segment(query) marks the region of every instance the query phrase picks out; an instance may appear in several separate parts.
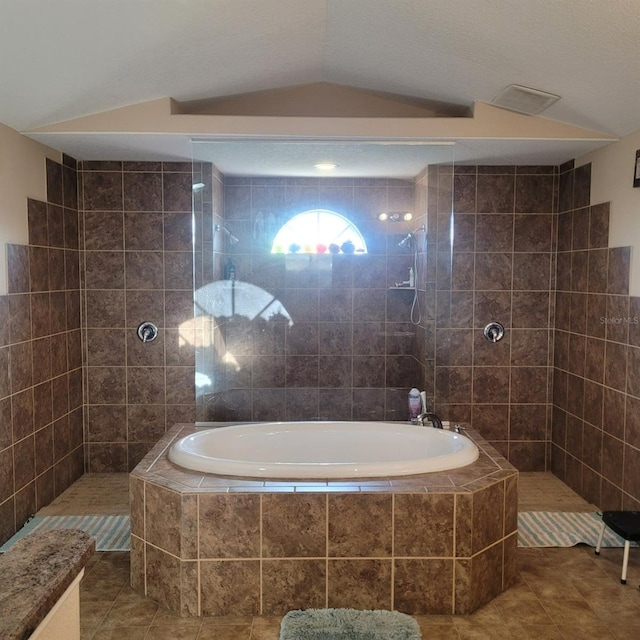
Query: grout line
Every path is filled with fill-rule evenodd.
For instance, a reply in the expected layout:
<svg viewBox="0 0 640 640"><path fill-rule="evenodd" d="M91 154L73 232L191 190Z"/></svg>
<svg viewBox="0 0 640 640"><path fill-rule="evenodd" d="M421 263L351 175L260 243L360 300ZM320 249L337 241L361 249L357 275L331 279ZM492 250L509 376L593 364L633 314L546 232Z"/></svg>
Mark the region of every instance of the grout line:
<svg viewBox="0 0 640 640"><path fill-rule="evenodd" d="M259 611L261 616L263 613L263 560L264 556L263 547L263 513L264 515L263 506L263 494L259 494L259 499Z"/></svg>
<svg viewBox="0 0 640 640"><path fill-rule="evenodd" d="M329 607L329 495L328 492L325 496L325 607Z"/></svg>
<svg viewBox="0 0 640 640"><path fill-rule="evenodd" d="M395 610L395 569L396 561L395 538L395 516L396 508L395 493L391 493L391 498L392 509L391 518L391 567L390 602L392 610Z"/></svg>

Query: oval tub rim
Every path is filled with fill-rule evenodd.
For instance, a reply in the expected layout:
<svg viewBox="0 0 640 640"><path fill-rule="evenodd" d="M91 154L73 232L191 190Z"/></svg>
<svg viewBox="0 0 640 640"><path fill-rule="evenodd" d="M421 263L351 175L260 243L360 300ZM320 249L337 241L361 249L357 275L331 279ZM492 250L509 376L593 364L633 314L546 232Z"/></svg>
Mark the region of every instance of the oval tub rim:
<svg viewBox="0 0 640 640"><path fill-rule="evenodd" d="M357 478L378 478L399 477L447 471L467 466L479 458L479 448L469 437L449 430L441 430L399 422L376 421L271 421L238 423L227 426L205 427L201 423L196 431L173 442L168 451L168 460L184 470L234 477L270 479L344 479L350 481ZM371 431L370 425L387 427L416 434L427 428L435 437L447 437L462 443L463 447L458 451L430 458L416 458L397 461L337 462L266 462L241 460L230 458L207 456L189 450L186 445L210 432L222 430L244 430L257 427L283 427L295 425L316 426L325 428L347 424L356 430ZM430 460L429 464L425 466L425 460Z"/></svg>

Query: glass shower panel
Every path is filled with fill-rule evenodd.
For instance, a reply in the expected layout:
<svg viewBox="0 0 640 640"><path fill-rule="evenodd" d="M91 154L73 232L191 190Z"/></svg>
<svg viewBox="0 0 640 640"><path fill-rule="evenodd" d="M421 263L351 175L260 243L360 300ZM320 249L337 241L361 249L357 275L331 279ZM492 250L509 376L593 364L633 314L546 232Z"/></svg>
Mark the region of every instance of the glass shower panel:
<svg viewBox="0 0 640 640"><path fill-rule="evenodd" d="M431 253L432 264L431 268L435 274L434 294L431 298L434 306L433 313L434 318L433 333L429 336L433 341L433 375L434 405L436 411L444 419L451 419L451 410L460 389L459 368L452 354L456 346L452 341L455 337L450 330L457 322L452 299L455 295L453 291L454 223L454 162L452 157L451 162L429 167L429 212L434 224L434 249Z"/></svg>
<svg viewBox="0 0 640 640"><path fill-rule="evenodd" d="M273 143L264 158L287 157L287 171L276 172L271 164L250 166L243 175L234 164L235 156L256 157L265 151L265 142L211 143L199 141L192 144L194 172L194 334L196 342L196 377L197 417L199 421L277 420L288 419L406 420L408 391L413 385L426 390L430 405L446 405L446 384L436 389L438 361L449 345L438 342L440 326L450 326L450 298L452 253L449 233L452 225L453 145L345 143L321 146L322 153L337 157L343 175L317 178L312 162L302 163L301 156L317 153L317 145ZM348 219L363 236L368 253L341 252L272 253L274 239L284 224L301 213L325 209ZM409 270L413 271L413 286L409 286Z"/></svg>
<svg viewBox="0 0 640 640"><path fill-rule="evenodd" d="M222 246L220 234L216 234L216 227L222 223L222 180L212 163L193 158L192 188L193 200L193 251L194 283L194 317L190 335L183 338L195 340L196 371L195 375L196 405L196 416L198 421L204 420L206 400L210 395L224 388L224 370L219 364L220 358L219 354L222 350L219 325L216 321L216 316L207 297L207 285L222 279Z"/></svg>

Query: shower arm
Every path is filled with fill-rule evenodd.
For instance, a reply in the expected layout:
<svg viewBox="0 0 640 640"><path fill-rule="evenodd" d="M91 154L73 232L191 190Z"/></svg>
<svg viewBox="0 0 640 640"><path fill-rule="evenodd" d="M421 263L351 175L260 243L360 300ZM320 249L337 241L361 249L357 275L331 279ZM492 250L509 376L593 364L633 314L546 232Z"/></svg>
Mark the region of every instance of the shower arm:
<svg viewBox="0 0 640 640"><path fill-rule="evenodd" d="M234 235L225 227L219 224L215 224L215 231L217 232L221 232L225 233L228 238L231 245L237 244L240 240Z"/></svg>

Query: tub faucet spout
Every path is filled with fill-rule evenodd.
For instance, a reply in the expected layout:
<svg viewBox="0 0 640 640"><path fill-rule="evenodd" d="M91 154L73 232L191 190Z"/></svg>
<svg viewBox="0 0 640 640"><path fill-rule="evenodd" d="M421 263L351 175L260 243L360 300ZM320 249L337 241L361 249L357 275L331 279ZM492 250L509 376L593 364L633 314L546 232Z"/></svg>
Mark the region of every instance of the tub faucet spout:
<svg viewBox="0 0 640 640"><path fill-rule="evenodd" d="M434 413L430 412L426 412L419 415L417 419L417 423L424 426L426 422L431 422L434 428L443 429L443 425L441 419Z"/></svg>

